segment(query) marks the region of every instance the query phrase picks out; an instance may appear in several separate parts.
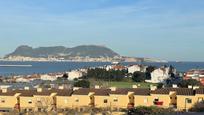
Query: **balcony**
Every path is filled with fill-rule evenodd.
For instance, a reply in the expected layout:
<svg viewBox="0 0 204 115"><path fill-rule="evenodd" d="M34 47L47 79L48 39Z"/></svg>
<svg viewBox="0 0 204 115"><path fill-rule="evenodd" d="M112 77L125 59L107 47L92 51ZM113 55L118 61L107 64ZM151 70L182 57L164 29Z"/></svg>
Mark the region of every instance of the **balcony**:
<svg viewBox="0 0 204 115"><path fill-rule="evenodd" d="M163 105L163 101L154 101L154 103L153 101L154 105L161 106Z"/></svg>

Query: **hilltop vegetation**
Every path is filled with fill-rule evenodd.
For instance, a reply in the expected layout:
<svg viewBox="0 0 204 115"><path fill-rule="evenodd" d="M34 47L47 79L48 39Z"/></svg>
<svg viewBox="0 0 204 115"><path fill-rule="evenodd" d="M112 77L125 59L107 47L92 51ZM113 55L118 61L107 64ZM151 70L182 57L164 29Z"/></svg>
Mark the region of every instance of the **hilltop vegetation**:
<svg viewBox="0 0 204 115"><path fill-rule="evenodd" d="M32 47L26 45L22 45L17 48L16 49L13 53L8 54L6 57L13 56L18 56L33 57L37 57L35 58L42 57L56 56L67 57L77 57L75 56L84 57L91 57L95 58L100 57L111 57L118 56L120 55L110 49L106 47L102 46L90 45L83 45L71 48L67 48L63 46L45 47L32 48Z"/></svg>

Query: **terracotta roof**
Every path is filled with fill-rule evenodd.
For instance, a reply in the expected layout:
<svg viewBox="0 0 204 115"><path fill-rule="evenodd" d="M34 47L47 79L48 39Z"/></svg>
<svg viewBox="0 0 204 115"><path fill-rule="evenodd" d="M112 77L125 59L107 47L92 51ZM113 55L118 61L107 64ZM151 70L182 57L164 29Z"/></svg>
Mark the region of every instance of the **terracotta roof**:
<svg viewBox="0 0 204 115"><path fill-rule="evenodd" d="M157 89L153 91L151 91L151 94L169 94L171 90L172 91L176 91L176 88L160 88L162 89Z"/></svg>
<svg viewBox="0 0 204 115"><path fill-rule="evenodd" d="M134 95L150 95L150 89L146 88L138 88L134 89Z"/></svg>
<svg viewBox="0 0 204 115"><path fill-rule="evenodd" d="M37 92L33 95L40 95L41 97L41 95L45 96L49 96L53 93L57 93L59 89L53 89L47 90L43 89L41 92Z"/></svg>
<svg viewBox="0 0 204 115"><path fill-rule="evenodd" d="M10 91L4 92L0 91L0 96L14 96L16 93L12 91Z"/></svg>
<svg viewBox="0 0 204 115"><path fill-rule="evenodd" d="M73 93L73 95L87 95L91 92L94 92L94 95L100 96L104 96L109 95L110 89L94 89L84 88L80 88L82 89L75 90Z"/></svg>
<svg viewBox="0 0 204 115"><path fill-rule="evenodd" d="M151 92L151 94L169 94L171 90L172 91L174 91L178 94L176 95L194 95L194 90L193 89L185 88L162 88L160 89L156 89L156 90Z"/></svg>
<svg viewBox="0 0 204 115"><path fill-rule="evenodd" d="M177 91L177 95L194 95L195 93L193 89L185 88L178 88Z"/></svg>
<svg viewBox="0 0 204 115"><path fill-rule="evenodd" d="M21 96L28 97L34 96L32 95L36 94L37 90L16 90L13 92L17 93L21 93L20 97Z"/></svg>
<svg viewBox="0 0 204 115"><path fill-rule="evenodd" d="M123 95L127 95L129 91L130 92L134 92L134 95L150 95L150 90L146 88L119 88L114 91L111 91L110 94L116 94Z"/></svg>
<svg viewBox="0 0 204 115"><path fill-rule="evenodd" d="M204 88L200 88L195 90L195 94L204 94Z"/></svg>
<svg viewBox="0 0 204 115"><path fill-rule="evenodd" d="M64 89L62 90L57 90L57 96L71 96L73 92L73 90L69 89Z"/></svg>

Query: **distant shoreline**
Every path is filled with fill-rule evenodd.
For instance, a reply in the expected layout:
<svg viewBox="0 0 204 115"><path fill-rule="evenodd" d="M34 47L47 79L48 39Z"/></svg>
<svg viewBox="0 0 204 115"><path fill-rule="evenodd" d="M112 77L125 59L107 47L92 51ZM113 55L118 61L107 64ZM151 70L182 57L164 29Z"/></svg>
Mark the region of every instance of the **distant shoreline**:
<svg viewBox="0 0 204 115"><path fill-rule="evenodd" d="M4 65L0 65L0 67L32 67L32 65L14 65L6 64L2 64Z"/></svg>

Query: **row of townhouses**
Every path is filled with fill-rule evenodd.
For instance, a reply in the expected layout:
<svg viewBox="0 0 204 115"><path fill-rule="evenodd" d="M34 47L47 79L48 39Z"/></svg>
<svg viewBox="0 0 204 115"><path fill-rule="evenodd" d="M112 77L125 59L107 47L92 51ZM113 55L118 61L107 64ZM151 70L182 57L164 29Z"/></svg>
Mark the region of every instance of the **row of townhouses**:
<svg viewBox="0 0 204 115"><path fill-rule="evenodd" d="M60 110L70 109L83 110L83 109L92 107L94 108L113 109L111 110L120 109L125 109L140 106L157 106L165 108L170 108L170 107L174 108L179 111L180 110L187 110L191 108L196 104L202 104L204 97L204 89L196 87L192 88L176 88L178 87L156 89L150 88L151 89L139 88L135 86L132 88L119 88L111 87L113 88L104 89L99 87L91 88L84 88L62 89L41 89L43 88L32 89L26 88L22 90L16 90L2 89L0 92L0 111L11 111L15 110L23 112L34 111L52 111L62 109Z"/></svg>

